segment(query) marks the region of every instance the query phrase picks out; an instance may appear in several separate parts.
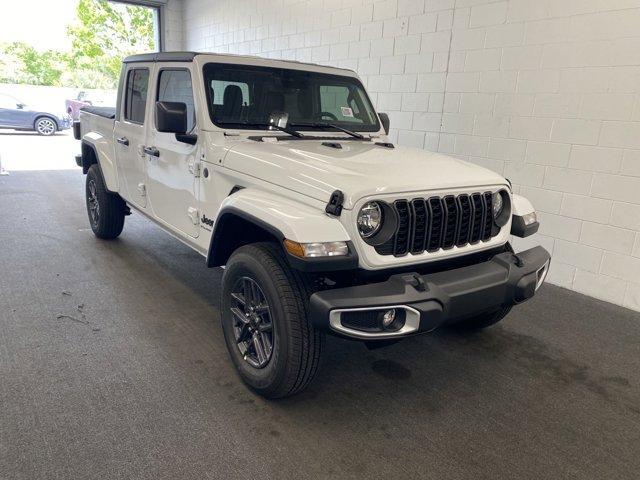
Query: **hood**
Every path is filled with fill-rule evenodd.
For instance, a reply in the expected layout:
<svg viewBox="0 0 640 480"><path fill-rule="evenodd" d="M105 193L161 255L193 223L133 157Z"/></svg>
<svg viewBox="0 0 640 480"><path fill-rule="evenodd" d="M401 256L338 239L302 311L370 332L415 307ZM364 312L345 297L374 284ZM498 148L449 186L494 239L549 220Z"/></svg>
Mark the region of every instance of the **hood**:
<svg viewBox="0 0 640 480"><path fill-rule="evenodd" d="M322 201L327 202L334 190L341 190L345 196L344 208L351 209L359 199L371 195L391 194L506 184L506 179L492 171L452 157L415 148L401 147L389 148L366 142L336 139L342 149L323 145L323 141L313 140L289 140L273 142L242 141L231 148L224 160L224 166Z"/></svg>

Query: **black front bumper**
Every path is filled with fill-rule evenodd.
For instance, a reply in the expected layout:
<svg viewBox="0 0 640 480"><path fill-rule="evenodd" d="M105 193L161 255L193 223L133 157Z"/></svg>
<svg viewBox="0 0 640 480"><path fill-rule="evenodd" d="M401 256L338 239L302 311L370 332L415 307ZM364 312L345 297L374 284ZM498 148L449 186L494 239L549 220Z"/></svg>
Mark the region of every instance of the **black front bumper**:
<svg viewBox="0 0 640 480"><path fill-rule="evenodd" d="M550 259L549 253L543 247L536 247L517 254L507 252L495 255L491 260L461 268L424 275L409 273L394 275L384 282L316 292L310 297L310 319L317 328L350 337L369 339L404 336L403 332L371 335L336 328L338 310L383 308L387 306L407 306L419 319L419 325L411 333L430 331L442 325L451 324L497 308L515 305L532 297L546 274Z"/></svg>

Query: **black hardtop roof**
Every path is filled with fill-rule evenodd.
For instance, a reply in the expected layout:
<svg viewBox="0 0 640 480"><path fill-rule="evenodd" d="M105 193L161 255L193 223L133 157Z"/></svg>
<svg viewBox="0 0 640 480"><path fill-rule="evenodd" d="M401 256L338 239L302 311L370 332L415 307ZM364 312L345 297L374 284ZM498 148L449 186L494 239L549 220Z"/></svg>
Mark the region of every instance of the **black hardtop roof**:
<svg viewBox="0 0 640 480"><path fill-rule="evenodd" d="M345 70L350 72L354 72L347 69L291 60L275 59L267 59L262 57L224 53L206 52L182 51L172 51L168 52L163 52L139 54L129 56L123 59L123 63L164 62L192 62L197 55L218 55L226 57L230 57L245 58L249 60L270 60L283 63L295 65L306 65L318 67L329 68L335 70Z"/></svg>

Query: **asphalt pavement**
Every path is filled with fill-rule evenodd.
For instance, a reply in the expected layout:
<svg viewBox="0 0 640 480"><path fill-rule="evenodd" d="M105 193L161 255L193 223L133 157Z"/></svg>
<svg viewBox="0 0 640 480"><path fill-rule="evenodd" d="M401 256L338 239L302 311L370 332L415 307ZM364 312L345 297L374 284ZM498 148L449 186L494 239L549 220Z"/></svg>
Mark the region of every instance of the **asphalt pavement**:
<svg viewBox="0 0 640 480"><path fill-rule="evenodd" d="M329 338L320 374L305 393L287 400L267 401L245 389L229 362L219 323L220 269L206 269L203 258L137 215L128 216L122 236L112 243L96 239L89 229L83 198L84 178L79 170L56 170L13 171L0 179L0 479L286 479L290 478L553 479L637 479L640 468L640 314L554 286L544 286L534 299L513 311L501 325L473 335L448 330L410 339L384 349L369 351L362 344ZM34 138L29 138L45 155L24 161L33 167L47 165L46 142L67 138ZM5 148L5 136L0 134L0 149Z"/></svg>

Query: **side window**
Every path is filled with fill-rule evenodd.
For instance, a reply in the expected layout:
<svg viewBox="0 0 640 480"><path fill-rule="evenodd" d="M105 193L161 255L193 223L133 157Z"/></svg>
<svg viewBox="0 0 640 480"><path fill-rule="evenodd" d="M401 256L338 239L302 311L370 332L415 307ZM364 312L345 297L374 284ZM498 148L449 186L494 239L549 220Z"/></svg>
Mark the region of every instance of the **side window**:
<svg viewBox="0 0 640 480"><path fill-rule="evenodd" d="M192 85L190 71L181 69L168 69L161 70L158 83L157 101L181 102L186 104L188 121L187 126L187 131L190 132L195 127L195 110Z"/></svg>
<svg viewBox="0 0 640 480"><path fill-rule="evenodd" d="M133 69L128 72L127 77L124 114L125 119L132 122L142 124L144 123L147 97L149 73L149 69Z"/></svg>

